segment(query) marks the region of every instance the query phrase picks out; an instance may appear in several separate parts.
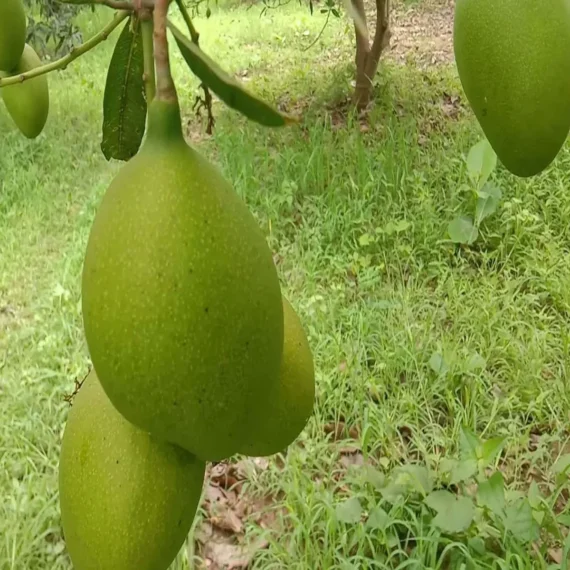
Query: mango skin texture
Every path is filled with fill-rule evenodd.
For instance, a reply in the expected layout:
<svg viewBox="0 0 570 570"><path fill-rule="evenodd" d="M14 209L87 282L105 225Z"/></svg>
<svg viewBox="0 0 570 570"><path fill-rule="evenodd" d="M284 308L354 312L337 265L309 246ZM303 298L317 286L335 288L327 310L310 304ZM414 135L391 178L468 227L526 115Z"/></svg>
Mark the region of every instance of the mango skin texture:
<svg viewBox="0 0 570 570"><path fill-rule="evenodd" d="M17 67L23 52L26 38L26 18L22 0L0 0L0 70L8 72L12 71Z"/></svg>
<svg viewBox="0 0 570 570"><path fill-rule="evenodd" d="M46 74L6 87L0 89L5 105L11 117L19 129L27 138L34 139L41 133L46 123L49 113L49 88ZM41 61L32 47L26 44L19 64L12 74L20 74L33 69L41 65Z"/></svg>
<svg viewBox="0 0 570 570"><path fill-rule="evenodd" d="M247 443L241 447L240 452L251 456L268 456L282 451L294 442L305 427L313 411L315 396L315 374L312 353L300 319L288 300L283 296L284 326L284 345L279 383L265 406L254 411L255 421Z"/></svg>
<svg viewBox="0 0 570 570"><path fill-rule="evenodd" d="M114 408L103 390L93 370L75 397L65 428L60 456L59 477L60 508L65 542L75 570L167 570L185 541L196 513L204 480L205 464L179 447L159 441L126 421Z"/></svg>
<svg viewBox="0 0 570 570"><path fill-rule="evenodd" d="M178 444L204 460L220 460L235 454L246 435L251 412L264 404L271 388L278 380L283 342L283 315L280 287L272 256L257 222L231 186L212 165L182 140L179 110L157 99L149 107L148 136L138 154L122 168L107 190L94 220L85 255L82 286L84 330L91 357L103 386L116 408L131 422L165 440Z"/></svg>
<svg viewBox="0 0 570 570"><path fill-rule="evenodd" d="M513 173L522 177L532 176L544 170L556 157L570 131L570 0L457 0L455 8L454 33L454 48L457 67L466 96L485 134L504 166Z"/></svg>

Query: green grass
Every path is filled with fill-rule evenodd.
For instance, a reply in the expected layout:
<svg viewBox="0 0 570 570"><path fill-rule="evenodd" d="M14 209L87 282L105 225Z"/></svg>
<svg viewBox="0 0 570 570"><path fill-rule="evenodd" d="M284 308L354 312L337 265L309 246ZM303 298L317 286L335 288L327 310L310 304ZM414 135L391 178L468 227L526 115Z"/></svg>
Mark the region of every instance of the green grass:
<svg viewBox="0 0 570 570"><path fill-rule="evenodd" d="M502 552L478 556L462 538L445 538L426 523L420 507L402 503L389 506L390 520L407 528L414 544L384 546L383 538L359 524L346 525L336 520L336 504L348 496L359 496L370 507L384 500L363 483L361 469L342 467L340 445L327 439L323 425L340 421L357 428L365 462L385 470L403 463L423 461L433 468L456 453L462 424L486 438L506 436L506 447L500 463L510 489L527 488L532 468L540 474L541 490L548 491L554 479L550 469L566 440L569 404L566 371L570 361L570 153L567 147L547 173L525 182L498 171L504 199L472 249L459 248L447 241L447 222L467 209L465 153L482 135L468 110L455 119L445 114L444 98L461 92L454 68L427 72L385 63L379 78L379 98L367 131L333 105L350 91L352 53L344 22L333 22L311 52L302 51L319 32L323 19L292 3L259 19L260 6L215 8L210 20L197 19L204 48L230 71L248 70L250 88L291 110L304 109L303 125L277 131L266 131L217 106L217 134L199 146L216 161L258 218L276 255L283 288L304 321L316 359L318 403L307 429L285 457L248 483L251 494L275 493L287 530L256 556L256 569L451 568L442 547L464 553L465 568L548 568L516 535L504 534ZM98 147L105 70L113 45L108 42L50 79L52 111L45 133L36 141L26 141L14 131L4 111L0 111L0 498L0 570L71 569L61 537L57 497L58 452L67 409L63 400L90 365L81 327L80 274L88 231L105 188L120 165L106 163ZM190 118L196 85L176 55L174 71L186 115ZM446 375L436 375L428 365L433 352L441 352L451 368ZM470 373L465 364L475 351L487 360L484 370ZM389 224L402 221L402 232L389 232ZM184 552L174 568L189 568ZM104 19L99 11L87 28ZM248 526L252 540L261 530Z"/></svg>

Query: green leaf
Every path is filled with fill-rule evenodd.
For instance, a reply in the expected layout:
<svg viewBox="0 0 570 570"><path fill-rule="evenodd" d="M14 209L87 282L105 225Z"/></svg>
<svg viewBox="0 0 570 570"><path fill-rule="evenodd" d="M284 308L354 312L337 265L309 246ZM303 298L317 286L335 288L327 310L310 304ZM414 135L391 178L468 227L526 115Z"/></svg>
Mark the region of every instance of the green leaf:
<svg viewBox="0 0 570 570"><path fill-rule="evenodd" d="M437 515L433 520L433 524L445 532L454 533L462 532L468 528L472 522L475 514L475 509L472 501L467 497L457 497L448 491L440 490L432 493L426 497L425 502L427 506L436 511Z"/></svg>
<svg viewBox="0 0 570 570"><path fill-rule="evenodd" d="M440 353L434 352L429 361L429 366L436 374L440 375L444 375L448 372L449 368L443 357Z"/></svg>
<svg viewBox="0 0 570 570"><path fill-rule="evenodd" d="M475 242L478 236L478 230L469 216L459 216L449 223L448 228L448 234L452 242L455 243L471 245Z"/></svg>
<svg viewBox="0 0 570 570"><path fill-rule="evenodd" d="M481 467L484 467L488 465L493 462L496 457L500 452L505 442L505 437L496 437L498 438L493 438L486 441L482 444L481 449L480 457L481 463Z"/></svg>
<svg viewBox="0 0 570 570"><path fill-rule="evenodd" d="M477 472L478 465L477 460L471 459L466 459L457 462L451 472L450 479L450 484L456 484L465 481L470 478L474 476Z"/></svg>
<svg viewBox="0 0 570 570"><path fill-rule="evenodd" d="M542 501L542 496L539 487L535 480L533 479L530 485L528 492L528 499L530 506L534 509L540 508Z"/></svg>
<svg viewBox="0 0 570 570"><path fill-rule="evenodd" d="M552 468L552 469L555 474L566 473L570 465L570 454L564 454L559 457L556 461Z"/></svg>
<svg viewBox="0 0 570 570"><path fill-rule="evenodd" d="M467 363L467 371L483 370L486 366L486 362L485 358L480 355L480 354L476 352L472 354Z"/></svg>
<svg viewBox="0 0 570 570"><path fill-rule="evenodd" d="M478 451L481 445L480 439L470 430L466 427L462 425L460 432L460 448L462 457L466 459L468 458L478 460Z"/></svg>
<svg viewBox="0 0 570 570"><path fill-rule="evenodd" d="M478 197L476 205L476 213L475 215L476 225L480 225L482 221L491 215L495 212L502 198L502 191L498 186L487 183L478 193Z"/></svg>
<svg viewBox="0 0 570 570"><path fill-rule="evenodd" d="M497 515L501 515L505 506L504 478L500 472L495 472L490 478L478 484L477 501L480 506L485 507Z"/></svg>
<svg viewBox="0 0 570 570"><path fill-rule="evenodd" d="M521 540L527 542L538 539L539 535L539 527L533 516L532 509L527 499L522 498L506 507L505 516L505 527L515 536Z"/></svg>
<svg viewBox="0 0 570 570"><path fill-rule="evenodd" d="M404 484L418 492L424 495L429 494L432 490L432 483L428 469L422 465L418 465L408 464L410 465L405 465L395 470L395 482L398 484Z"/></svg>
<svg viewBox="0 0 570 570"><path fill-rule="evenodd" d="M145 132L147 104L145 96L143 75L144 67L142 40L139 20L134 20L132 26L129 19L123 29L115 46L107 74L104 96L103 109L104 113L101 148L106 160L114 159L127 161L137 153L140 147Z"/></svg>
<svg viewBox="0 0 570 570"><path fill-rule="evenodd" d="M362 475L365 482L373 486L376 490L380 490L384 487L386 483L386 479L383 473L379 471L373 467L369 465L365 465L362 471Z"/></svg>
<svg viewBox="0 0 570 570"><path fill-rule="evenodd" d="M480 188L484 185L495 168L497 163L497 156L487 139L483 139L474 145L470 150L467 157L467 164L468 174L472 181Z"/></svg>
<svg viewBox="0 0 570 570"><path fill-rule="evenodd" d="M368 519L366 523L366 527L372 530L384 530L388 525L390 521L390 517L385 510L378 506L373 508L369 515Z"/></svg>
<svg viewBox="0 0 570 570"><path fill-rule="evenodd" d="M487 550L485 545L485 541L480 537L473 537L468 540L468 545L470 549L474 550L477 554L482 555L487 555Z"/></svg>
<svg viewBox="0 0 570 570"><path fill-rule="evenodd" d="M370 245L373 241L373 239L371 235L367 233L363 233L359 238L359 245L363 247Z"/></svg>
<svg viewBox="0 0 570 570"><path fill-rule="evenodd" d="M238 111L248 118L262 125L272 127L279 127L298 122L298 119L280 112L251 94L234 79L225 72L208 56L168 20L168 26L174 37L183 57L193 73L223 101L230 107Z"/></svg>
<svg viewBox="0 0 570 570"><path fill-rule="evenodd" d="M406 220L401 220L396 222L389 221L384 229L384 232L389 235L396 233L400 233L405 231L411 227L412 223Z"/></svg>
<svg viewBox="0 0 570 570"><path fill-rule="evenodd" d="M354 524L360 521L363 512L361 504L357 497L352 497L336 506L336 517L338 521L348 524Z"/></svg>

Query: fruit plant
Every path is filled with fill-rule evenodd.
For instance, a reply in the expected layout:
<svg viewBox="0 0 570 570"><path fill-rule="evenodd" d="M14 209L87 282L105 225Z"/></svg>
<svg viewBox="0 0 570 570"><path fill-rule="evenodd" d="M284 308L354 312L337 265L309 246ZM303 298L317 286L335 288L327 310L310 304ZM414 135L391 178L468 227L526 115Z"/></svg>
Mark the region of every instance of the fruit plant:
<svg viewBox="0 0 570 570"><path fill-rule="evenodd" d="M100 567L122 570L167 570L191 528L201 494L207 461L222 461L237 453L271 455L284 450L298 437L312 413L315 395L314 363L305 331L291 303L283 297L272 253L251 212L220 172L184 140L176 86L171 75L167 28L191 70L202 80L207 100L211 92L247 117L265 126L280 127L296 121L248 93L199 49L198 34L182 1L175 0L189 31L189 39L167 18L171 0L97 0L118 11L106 28L58 60L44 65L25 39L25 13L21 0L10 0L2 5L0 60L3 70L0 87L9 114L25 137L37 138L45 126L49 110L48 73L64 67L106 39L119 25L123 25L110 62L103 102L104 120L101 148L106 157L126 161L103 197L91 229L84 260L82 284L82 308L85 337L94 368L69 399L73 405L65 428L61 450L59 478L61 517L68 552L76 570Z"/></svg>

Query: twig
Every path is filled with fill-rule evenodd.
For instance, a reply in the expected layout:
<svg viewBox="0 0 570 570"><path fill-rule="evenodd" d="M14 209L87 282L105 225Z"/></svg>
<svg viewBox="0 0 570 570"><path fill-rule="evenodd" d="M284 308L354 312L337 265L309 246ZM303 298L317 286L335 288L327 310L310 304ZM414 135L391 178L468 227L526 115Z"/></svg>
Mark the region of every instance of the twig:
<svg viewBox="0 0 570 570"><path fill-rule="evenodd" d="M213 100L208 86L201 82L200 87L204 93L204 99L197 95L193 108L196 112L196 116L200 116L202 107L206 109L208 119L206 131L207 135L212 135L215 123L215 118L213 114L212 104ZM178 6L189 31L193 43L199 47L199 34L194 26L191 18L182 0L175 0Z"/></svg>
<svg viewBox="0 0 570 570"><path fill-rule="evenodd" d="M327 17L324 24L321 29L319 33L313 42L312 42L302 51L307 51L311 49L319 40L323 34L329 22L330 17L331 13L330 9L327 14Z"/></svg>
<svg viewBox="0 0 570 570"><path fill-rule="evenodd" d="M91 371L90 369L84 376L82 380L80 382L76 379L74 379L74 391L70 394L64 396L64 401L66 401L70 406L73 404L73 400L78 393L84 383L86 379L89 375Z"/></svg>
<svg viewBox="0 0 570 570"><path fill-rule="evenodd" d="M127 11L117 13L113 20L99 32L83 44L74 48L65 56L49 64L38 67L25 73L0 79L0 88L10 85L21 83L25 81L56 70L65 69L67 65L105 40L118 25L128 17L130 13Z"/></svg>
<svg viewBox="0 0 570 570"><path fill-rule="evenodd" d="M132 3L127 0L75 0L71 1L61 0L59 1L65 4L83 5L88 4L104 5L117 10L127 10L131 11L134 9Z"/></svg>
<svg viewBox="0 0 570 570"><path fill-rule="evenodd" d="M153 16L154 24L154 59L156 67L156 80L157 98L163 101L177 102L176 90L170 69L170 61L168 57L168 39L166 35L166 18L168 11L169 0L156 0Z"/></svg>

